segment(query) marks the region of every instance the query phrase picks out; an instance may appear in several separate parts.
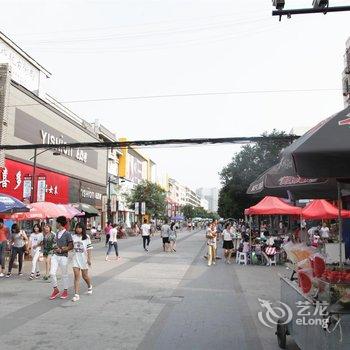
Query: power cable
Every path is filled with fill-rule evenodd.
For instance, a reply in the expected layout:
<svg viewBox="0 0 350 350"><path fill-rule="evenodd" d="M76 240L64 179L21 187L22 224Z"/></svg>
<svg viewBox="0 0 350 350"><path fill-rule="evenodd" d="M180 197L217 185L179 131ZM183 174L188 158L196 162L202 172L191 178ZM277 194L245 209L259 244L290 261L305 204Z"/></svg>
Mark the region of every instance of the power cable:
<svg viewBox="0 0 350 350"><path fill-rule="evenodd" d="M198 138L176 139L141 140L129 141L118 141L114 142L110 141L90 142L77 142L61 144L31 144L9 145L0 145L0 150L14 150L35 149L39 149L46 148L44 149L85 148L118 148L138 146L170 145L198 144L222 144L226 143L233 144L239 144L251 142L268 141L274 142L283 141L292 141L298 138L300 136L292 135L287 135L285 136L269 136L247 137L235 137L213 138Z"/></svg>
<svg viewBox="0 0 350 350"><path fill-rule="evenodd" d="M316 88L312 89L288 89L266 90L251 90L233 91L211 92L204 92L169 94L152 95L134 96L117 97L105 98L85 99L73 100L61 101L57 101L58 103L63 104L83 103L94 102L116 101L133 100L137 100L158 99L167 98L190 97L213 96L233 95L250 94L264 94L287 93L295 93L318 92L322 92L341 91L341 88ZM28 106L43 105L42 101L36 103L20 104L8 105L5 107L24 107Z"/></svg>

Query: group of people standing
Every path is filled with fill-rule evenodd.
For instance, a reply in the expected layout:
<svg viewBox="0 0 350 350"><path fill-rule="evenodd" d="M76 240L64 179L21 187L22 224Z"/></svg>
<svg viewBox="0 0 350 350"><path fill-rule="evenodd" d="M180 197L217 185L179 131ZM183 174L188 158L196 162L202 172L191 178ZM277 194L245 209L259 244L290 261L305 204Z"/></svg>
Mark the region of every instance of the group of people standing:
<svg viewBox="0 0 350 350"><path fill-rule="evenodd" d="M217 242L222 240L224 253L225 263L230 264L232 263L232 256L235 250L237 250L241 240L243 236L240 229L239 231L236 225L229 222L225 224L217 221L212 222L207 224L206 233L205 231L206 236L208 252L206 258L207 258L208 266L215 265L217 256Z"/></svg>
<svg viewBox="0 0 350 350"><path fill-rule="evenodd" d="M92 246L90 237L87 235L85 227L83 223L77 223L73 235L66 229L68 222L66 217L62 216L56 218L56 225L57 231L53 233L51 225L46 223L42 226L35 224L33 227L33 231L28 237L24 230L21 230L17 223L12 224L10 232L5 226L2 219L0 219L0 256L1 270L0 277L4 277L5 265L5 255L8 244L11 249L8 270L6 277L10 279L15 260L18 256L18 275L22 277L23 258L25 253L31 254L32 260L32 266L29 280L40 278L39 260L42 253L45 266L45 271L44 280L51 278L52 288L52 292L50 296L50 301L57 298L68 299L68 253L73 250L72 265L74 276L74 294L72 301L77 302L80 298L80 278L82 277L86 283L88 288L87 294L92 294L92 285L88 270L92 263ZM62 273L62 279L63 289L61 293L58 287L57 274L59 268Z"/></svg>

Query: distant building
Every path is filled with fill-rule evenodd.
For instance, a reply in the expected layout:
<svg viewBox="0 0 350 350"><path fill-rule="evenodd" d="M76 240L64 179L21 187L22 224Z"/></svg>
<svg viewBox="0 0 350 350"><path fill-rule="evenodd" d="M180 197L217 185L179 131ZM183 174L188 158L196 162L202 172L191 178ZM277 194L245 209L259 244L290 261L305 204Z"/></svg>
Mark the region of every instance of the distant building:
<svg viewBox="0 0 350 350"><path fill-rule="evenodd" d="M187 187L185 188L186 192L186 203L187 205L191 205L194 207L200 207L201 205L201 200L199 196L192 190L189 188Z"/></svg>
<svg viewBox="0 0 350 350"><path fill-rule="evenodd" d="M199 197L204 199L208 201L208 210L211 212L217 212L218 208L218 192L219 194L218 188L198 188L196 191L196 193Z"/></svg>
<svg viewBox="0 0 350 350"><path fill-rule="evenodd" d="M346 49L344 57L344 69L342 75L343 89L343 93L344 105L345 107L349 106L350 102L350 37L346 42Z"/></svg>
<svg viewBox="0 0 350 350"><path fill-rule="evenodd" d="M200 206L203 208L207 211L209 210L209 204L208 200L207 200L203 198L201 198L200 201Z"/></svg>

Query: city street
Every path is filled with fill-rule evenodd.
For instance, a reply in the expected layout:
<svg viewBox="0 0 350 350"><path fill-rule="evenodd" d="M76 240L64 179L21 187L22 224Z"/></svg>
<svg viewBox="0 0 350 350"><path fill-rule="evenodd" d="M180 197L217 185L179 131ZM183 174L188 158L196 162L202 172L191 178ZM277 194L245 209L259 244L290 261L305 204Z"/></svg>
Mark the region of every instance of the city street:
<svg viewBox="0 0 350 350"><path fill-rule="evenodd" d="M267 328L259 323L257 316L259 309L258 298L277 300L279 296L279 282L278 273L288 272L282 267L277 267L225 265L220 259L215 266L208 267L203 257L206 248L203 231L195 232L184 231L179 234L177 252L170 254L161 251L161 242L158 237L152 239L149 253L145 253L142 248L141 239L137 237L120 241L121 261L104 261L105 248L103 243L95 243L93 266L91 271L93 276L94 292L92 296L85 295L86 288L84 285L79 303L74 303L69 300L49 300L48 296L51 290L50 284L41 280L28 281L28 275L0 280L0 318L1 330L0 335L1 349L83 349L175 349L278 349L274 329ZM30 264L26 262L26 273Z"/></svg>

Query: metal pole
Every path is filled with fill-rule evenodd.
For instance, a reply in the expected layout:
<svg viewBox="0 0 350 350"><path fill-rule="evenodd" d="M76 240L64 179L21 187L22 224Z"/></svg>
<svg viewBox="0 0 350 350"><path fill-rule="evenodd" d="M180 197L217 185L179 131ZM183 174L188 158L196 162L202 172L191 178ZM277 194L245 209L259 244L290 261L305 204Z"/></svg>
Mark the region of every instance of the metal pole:
<svg viewBox="0 0 350 350"><path fill-rule="evenodd" d="M339 264L341 268L343 267L342 240L342 222L341 211L342 207L341 194L341 187L339 182L337 180L338 198L338 209L339 235Z"/></svg>
<svg viewBox="0 0 350 350"><path fill-rule="evenodd" d="M290 17L291 15L300 14L304 14L321 13L325 14L329 12L339 12L350 11L350 6L333 6L335 7L315 8L306 8L296 9L276 10L272 11L272 16L285 16L283 15Z"/></svg>
<svg viewBox="0 0 350 350"><path fill-rule="evenodd" d="M109 222L112 222L111 211L111 179L109 175L108 178L108 192L107 209L107 217Z"/></svg>
<svg viewBox="0 0 350 350"><path fill-rule="evenodd" d="M34 151L33 162L32 183L32 187L31 202L34 203L35 201L35 180L36 168L37 154L37 150L35 147Z"/></svg>

